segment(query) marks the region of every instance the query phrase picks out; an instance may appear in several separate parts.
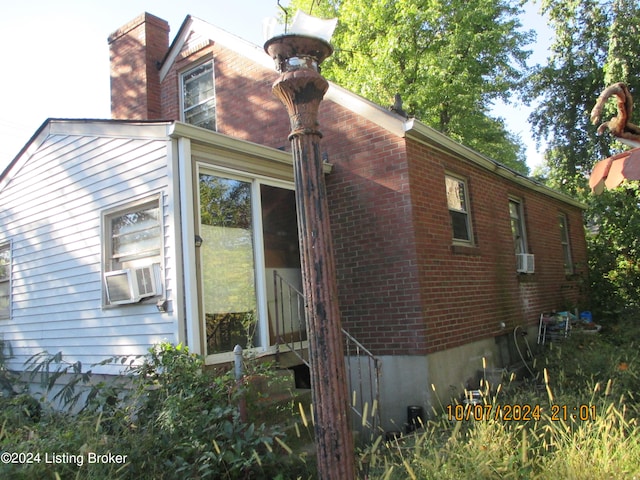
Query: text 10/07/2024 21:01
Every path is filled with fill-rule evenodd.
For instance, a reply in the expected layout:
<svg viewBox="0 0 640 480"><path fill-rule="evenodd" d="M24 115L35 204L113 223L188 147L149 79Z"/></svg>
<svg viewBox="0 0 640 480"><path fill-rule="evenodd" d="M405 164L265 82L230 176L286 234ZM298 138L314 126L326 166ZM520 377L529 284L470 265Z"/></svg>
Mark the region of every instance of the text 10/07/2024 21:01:
<svg viewBox="0 0 640 480"><path fill-rule="evenodd" d="M552 421L566 421L570 420L581 421L592 421L596 419L596 405L585 405L573 406L558 404L553 404L545 409L539 405L517 404L507 404L501 405L485 404L467 405L457 404L446 406L448 421L486 421L491 419L502 421L539 421L544 414Z"/></svg>

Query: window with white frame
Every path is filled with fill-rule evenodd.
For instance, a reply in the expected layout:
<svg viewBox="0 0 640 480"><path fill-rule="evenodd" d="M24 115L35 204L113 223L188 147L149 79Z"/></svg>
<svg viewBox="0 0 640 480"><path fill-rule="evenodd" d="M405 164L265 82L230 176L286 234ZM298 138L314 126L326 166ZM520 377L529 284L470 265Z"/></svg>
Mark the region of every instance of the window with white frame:
<svg viewBox="0 0 640 480"><path fill-rule="evenodd" d="M516 254L526 254L528 250L524 224L524 218L522 202L513 198L509 200L509 209L510 219L515 251Z"/></svg>
<svg viewBox="0 0 640 480"><path fill-rule="evenodd" d="M159 267L161 263L162 241L162 224L160 196L156 195L142 200L124 205L120 208L113 209L103 214L103 243L105 291L105 304L133 303L143 298L155 296L160 291Z"/></svg>
<svg viewBox="0 0 640 480"><path fill-rule="evenodd" d="M450 215L454 242L461 242L467 244L472 244L473 238L471 224L467 184L463 179L450 175L445 175L447 203Z"/></svg>
<svg viewBox="0 0 640 480"><path fill-rule="evenodd" d="M563 252L563 257L564 269L566 274L573 274L573 265L570 244L568 226L568 222L567 218L565 214L560 214L559 217L560 233L561 241Z"/></svg>
<svg viewBox="0 0 640 480"><path fill-rule="evenodd" d="M11 304L11 253L10 244L0 244L0 319L6 319L10 318Z"/></svg>
<svg viewBox="0 0 640 480"><path fill-rule="evenodd" d="M211 60L183 73L181 77L182 89L182 109L183 121L189 124L216 131L216 109L215 86L213 60Z"/></svg>

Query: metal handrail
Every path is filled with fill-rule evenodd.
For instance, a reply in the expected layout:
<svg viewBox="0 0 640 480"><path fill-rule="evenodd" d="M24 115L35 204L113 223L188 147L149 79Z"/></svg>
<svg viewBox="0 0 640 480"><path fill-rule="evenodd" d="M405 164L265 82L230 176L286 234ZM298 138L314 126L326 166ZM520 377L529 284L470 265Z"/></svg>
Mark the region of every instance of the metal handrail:
<svg viewBox="0 0 640 480"><path fill-rule="evenodd" d="M348 387L351 394L351 408L360 420L359 429L364 433L368 433L369 439L376 436L380 427L380 386L379 382L381 370L381 361L344 329L341 329L345 340L345 350Z"/></svg>
<svg viewBox="0 0 640 480"><path fill-rule="evenodd" d="M380 385L381 361L361 343L343 328L342 331L345 349L345 356L348 390L351 394L350 408L354 413L359 422L356 427L363 432L367 432L372 436L377 434L380 427ZM274 270L276 361L279 361L280 348L282 344L302 362L309 367L309 362L305 356L305 351L308 357L308 346L306 340L306 324L304 320L304 294Z"/></svg>
<svg viewBox="0 0 640 480"><path fill-rule="evenodd" d="M306 339L306 327L304 311L304 296L296 287L291 284L274 269L273 275L274 279L274 291L275 301L274 305L275 313L275 333L276 361L279 361L280 351L280 345L284 345L302 362L309 367L309 361L304 355L305 350L307 350ZM289 316L289 325L286 324L286 317ZM288 340L286 336L287 329L290 332Z"/></svg>

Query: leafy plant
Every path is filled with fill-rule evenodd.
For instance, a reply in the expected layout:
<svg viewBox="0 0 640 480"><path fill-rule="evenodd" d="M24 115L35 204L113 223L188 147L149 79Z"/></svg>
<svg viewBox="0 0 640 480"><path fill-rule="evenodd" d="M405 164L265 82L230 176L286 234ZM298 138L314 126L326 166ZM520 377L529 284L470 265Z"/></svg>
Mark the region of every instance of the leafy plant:
<svg viewBox="0 0 640 480"><path fill-rule="evenodd" d="M639 307L640 291L640 264L637 260L640 255L640 185L636 182L631 182L612 190L605 190L602 194L591 199L588 220L592 227L587 237L589 250L592 302L599 311L614 313L630 307L635 308Z"/></svg>
<svg viewBox="0 0 640 480"><path fill-rule="evenodd" d="M68 381L55 396L71 410L65 412L46 411L39 422L5 422L0 439L0 449L13 452L66 452L74 461L64 463L36 462L25 465L5 464L0 466L0 475L4 478L81 478L158 479L207 478L220 479L275 478L281 471L294 472L304 469L304 463L288 453L283 434L278 426L242 422L238 412L238 400L246 392L238 386L231 373L205 368L203 358L193 354L184 346L162 343L151 348L139 364L130 362L130 357L116 357L105 360L102 364L117 362L127 366L124 373L111 382L93 382L91 371L83 372L80 363L66 363L62 354L52 355L45 353L32 357L29 361L33 378L39 377L48 394L62 378ZM126 455L126 461L79 465L89 452ZM7 411L18 413L34 405L22 399ZM84 406L78 410L79 400L88 390ZM268 367L262 365L259 369L266 375Z"/></svg>

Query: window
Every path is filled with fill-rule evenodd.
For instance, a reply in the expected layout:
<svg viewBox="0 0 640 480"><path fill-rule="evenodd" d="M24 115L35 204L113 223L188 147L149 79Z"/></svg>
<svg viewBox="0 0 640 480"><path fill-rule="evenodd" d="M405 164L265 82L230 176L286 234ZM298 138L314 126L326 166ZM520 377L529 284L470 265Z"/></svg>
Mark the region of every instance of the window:
<svg viewBox="0 0 640 480"><path fill-rule="evenodd" d="M213 61L209 61L198 66L186 72L182 76L182 89L183 119L186 123L216 131L216 114L215 85L214 78Z"/></svg>
<svg viewBox="0 0 640 480"><path fill-rule="evenodd" d="M103 245L105 284L107 289L115 285L121 290L135 288L137 292L131 293L130 297L138 299L156 294L156 288L148 288L149 281L138 281L134 287L127 287L128 283L139 276L143 280L150 275L157 273L155 267L150 270L146 267L157 266L161 263L162 241L162 225L161 218L160 195L137 202L131 203L118 209L105 213L103 217L104 240ZM113 292L106 291L104 304L127 303L134 303L125 301L123 295L128 292L120 291L117 302L113 301ZM159 284L159 279L154 279L154 286ZM123 272L119 276L111 272ZM121 271L130 269L129 273Z"/></svg>
<svg viewBox="0 0 640 480"><path fill-rule="evenodd" d="M11 276L11 252L9 244L0 245L0 319L6 319L10 318L11 294L11 288L10 284Z"/></svg>
<svg viewBox="0 0 640 480"><path fill-rule="evenodd" d="M511 227L516 255L517 254L524 254L528 252L524 224L524 219L522 203L519 200L511 199L509 201L509 208Z"/></svg>
<svg viewBox="0 0 640 480"><path fill-rule="evenodd" d="M447 202L451 220L453 235L453 240L469 244L473 242L471 227L467 186L464 180L448 175L445 177L446 183L446 190Z"/></svg>
<svg viewBox="0 0 640 480"><path fill-rule="evenodd" d="M201 204L200 211L200 234L205 240L200 248L205 312L206 346L208 355L232 350L237 343L244 348L261 344L256 293L256 266L254 250L255 244L254 193L253 182L201 173L199 179Z"/></svg>
<svg viewBox="0 0 640 480"><path fill-rule="evenodd" d="M559 221L561 238L561 242L563 250L563 260L565 272L567 274L573 274L573 265L569 240L568 223L566 215L560 213L559 217Z"/></svg>
<svg viewBox="0 0 640 480"><path fill-rule="evenodd" d="M204 167L198 173L199 201L199 217L195 232L204 240L198 250L199 261L197 265L201 300L200 327L197 334L209 364L229 360L229 354L237 344L246 349L264 350L278 343L278 337L288 340L306 341L303 309L299 308L294 294L275 291L284 287L283 283L278 287L273 283L276 274L294 289L302 291L302 285L294 185L271 179L250 177L240 172L220 171Z"/></svg>

